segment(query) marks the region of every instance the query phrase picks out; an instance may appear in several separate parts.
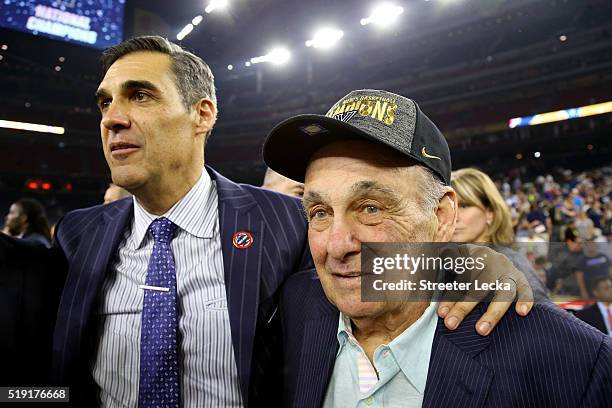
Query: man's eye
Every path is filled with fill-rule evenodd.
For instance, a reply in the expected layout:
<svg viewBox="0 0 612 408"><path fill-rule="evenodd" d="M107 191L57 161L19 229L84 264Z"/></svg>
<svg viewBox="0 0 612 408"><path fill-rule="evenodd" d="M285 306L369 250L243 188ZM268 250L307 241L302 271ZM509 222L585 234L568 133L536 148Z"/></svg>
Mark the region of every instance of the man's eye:
<svg viewBox="0 0 612 408"><path fill-rule="evenodd" d="M364 207L364 211L368 214L377 214L380 210L378 207L370 205Z"/></svg>
<svg viewBox="0 0 612 408"><path fill-rule="evenodd" d="M328 216L328 212L324 209L320 208L316 209L314 209L309 212L309 218L312 220L320 220L324 219Z"/></svg>
<svg viewBox="0 0 612 408"><path fill-rule="evenodd" d="M136 91L138 92L135 92L133 98L137 101L142 101L147 100L148 96L145 92L140 91Z"/></svg>
<svg viewBox="0 0 612 408"><path fill-rule="evenodd" d="M105 99L101 101L100 101L98 105L99 105L100 110L104 110L108 108L110 105L112 101L109 99Z"/></svg>

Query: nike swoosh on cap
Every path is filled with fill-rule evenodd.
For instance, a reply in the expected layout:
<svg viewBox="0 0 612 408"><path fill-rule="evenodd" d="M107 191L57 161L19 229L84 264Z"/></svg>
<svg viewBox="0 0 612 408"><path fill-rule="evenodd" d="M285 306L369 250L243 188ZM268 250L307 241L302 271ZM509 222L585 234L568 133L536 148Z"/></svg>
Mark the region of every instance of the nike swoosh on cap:
<svg viewBox="0 0 612 408"><path fill-rule="evenodd" d="M425 147L423 147L421 152L423 157L434 159L441 160L441 158L437 156L431 155L430 155L426 152Z"/></svg>

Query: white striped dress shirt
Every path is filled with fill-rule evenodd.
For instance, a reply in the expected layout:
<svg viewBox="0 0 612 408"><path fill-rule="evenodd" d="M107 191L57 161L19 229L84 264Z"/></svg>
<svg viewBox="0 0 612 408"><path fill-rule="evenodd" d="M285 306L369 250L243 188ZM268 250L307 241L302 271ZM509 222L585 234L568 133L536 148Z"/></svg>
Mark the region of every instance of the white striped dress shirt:
<svg viewBox="0 0 612 408"><path fill-rule="evenodd" d="M181 406L186 407L243 407L239 379L233 350L226 296L220 236L216 186L204 169L202 175L192 189L163 216L178 226L177 233L171 244L175 262L177 281L177 298L179 318L179 366L181 382ZM147 227L157 217L149 213L134 199L134 217L119 246L117 256L111 263L101 291L97 310L99 319L97 352L90 366L97 387L101 407L136 407L138 402L141 315L144 293L138 285L144 285L154 240Z"/></svg>

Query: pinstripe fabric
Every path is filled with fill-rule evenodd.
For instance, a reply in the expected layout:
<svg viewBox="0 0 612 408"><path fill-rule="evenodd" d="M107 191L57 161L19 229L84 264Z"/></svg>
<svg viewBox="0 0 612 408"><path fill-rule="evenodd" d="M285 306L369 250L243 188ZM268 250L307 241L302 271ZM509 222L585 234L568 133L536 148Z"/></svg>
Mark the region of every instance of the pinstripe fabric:
<svg viewBox="0 0 612 408"><path fill-rule="evenodd" d="M186 195L163 216L178 226L177 233L171 244L176 266L180 345L179 361L182 405L186 407L242 407L237 371L232 346L223 273L223 264L217 214L217 198L216 189L207 173L203 172L202 177ZM98 335L100 339L92 369L92 375L98 387L102 406L136 406L138 399L141 315L144 293L138 286L145 283L148 265L153 247L153 238L147 231L155 216L148 213L134 199L134 215L130 228L126 230L115 261L111 265L102 288L97 312L100 316Z"/></svg>
<svg viewBox="0 0 612 408"><path fill-rule="evenodd" d="M456 331L448 331L440 318L435 334L423 404L424 407L602 407L612 407L612 339L556 307L545 304L536 305L529 316L522 318L511 311L505 316L490 336L482 337L475 332L474 325L486 309L486 304L479 304ZM336 335L338 312L327 300L314 273L301 273L290 278L283 289L280 312L285 336L285 406L303 408L320 406L327 387L338 346Z"/></svg>
<svg viewBox="0 0 612 408"><path fill-rule="evenodd" d="M223 275L233 350L236 363L242 401L245 406L274 406L281 395L279 391L282 371L281 358L280 320L277 311L280 285L295 271L312 268L306 237L306 221L298 199L250 186L235 184L207 167L207 171L217 187L220 243L222 254ZM54 337L53 359L55 376L58 384L72 385L71 398L77 406L95 406L91 401L93 380L85 363L91 360L95 353L97 326L94 316L97 295L102 289L105 276L127 230L131 228L133 203L125 199L108 205L74 211L66 215L58 224L56 244L68 260L69 270L60 305ZM243 230L250 231L255 243L247 250L237 249L231 244L233 233ZM127 360L120 364L132 364Z"/></svg>

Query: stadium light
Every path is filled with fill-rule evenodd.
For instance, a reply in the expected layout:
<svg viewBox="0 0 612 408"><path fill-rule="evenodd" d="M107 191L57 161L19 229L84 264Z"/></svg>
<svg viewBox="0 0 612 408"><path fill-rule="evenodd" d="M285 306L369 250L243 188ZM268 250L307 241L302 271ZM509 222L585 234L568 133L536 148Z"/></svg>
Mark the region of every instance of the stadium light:
<svg viewBox="0 0 612 408"><path fill-rule="evenodd" d="M232 69L233 71L234 66L233 68L233 64L232 66L231 64L227 66L227 69L231 71Z"/></svg>
<svg viewBox="0 0 612 408"><path fill-rule="evenodd" d="M65 134L65 129L62 127L53 126L23 122L3 120L0 120L0 128L14 129L19 130L24 130L37 132L59 134Z"/></svg>
<svg viewBox="0 0 612 408"><path fill-rule="evenodd" d="M276 65L280 65L286 63L290 59L291 55L288 49L282 47L278 47L273 49L264 56L255 57L250 59L250 63L255 64L266 62Z"/></svg>
<svg viewBox="0 0 612 408"><path fill-rule="evenodd" d="M197 26L203 19L204 18L200 15L198 15L192 19L192 22L193 26Z"/></svg>
<svg viewBox="0 0 612 408"><path fill-rule="evenodd" d="M209 14L216 10L221 10L225 9L228 5L228 0L211 0L207 7L206 6L205 11L208 15Z"/></svg>
<svg viewBox="0 0 612 408"><path fill-rule="evenodd" d="M179 41L186 37L189 33L193 30L194 26L193 24L189 23L177 34L177 38Z"/></svg>
<svg viewBox="0 0 612 408"><path fill-rule="evenodd" d="M387 3L384 3L377 6L369 17L363 18L360 20L360 24L364 26L370 24L374 24L385 27L391 25L398 20L398 16L402 14L404 10L402 7Z"/></svg>
<svg viewBox="0 0 612 408"><path fill-rule="evenodd" d="M342 30L331 28L322 28L316 32L312 39L305 42L305 46L315 48L328 49L332 47L344 36L344 32Z"/></svg>

